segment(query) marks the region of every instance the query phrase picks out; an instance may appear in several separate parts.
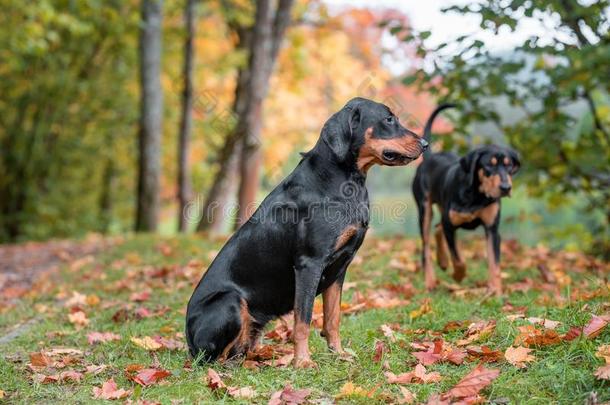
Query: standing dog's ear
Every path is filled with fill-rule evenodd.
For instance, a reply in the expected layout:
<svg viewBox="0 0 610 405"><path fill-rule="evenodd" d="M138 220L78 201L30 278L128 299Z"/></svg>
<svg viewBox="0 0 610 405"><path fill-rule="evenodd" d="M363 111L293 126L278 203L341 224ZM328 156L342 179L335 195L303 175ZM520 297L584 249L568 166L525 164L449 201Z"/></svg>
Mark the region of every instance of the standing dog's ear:
<svg viewBox="0 0 610 405"><path fill-rule="evenodd" d="M512 149L508 149L508 154L512 161L512 168L510 172L511 176L518 172L521 166L520 155L519 157L519 153Z"/></svg>
<svg viewBox="0 0 610 405"><path fill-rule="evenodd" d="M470 152L461 158L459 162L460 162L461 169L465 172L467 180L467 187L470 188L474 185L475 179L475 173L476 169L481 153L478 149Z"/></svg>
<svg viewBox="0 0 610 405"><path fill-rule="evenodd" d="M333 152L339 161L344 161L347 157L350 151L350 147L352 143L352 133L360 125L361 117L360 108L357 106L349 106L349 104L331 117L325 124L321 132L321 137L324 142Z"/></svg>

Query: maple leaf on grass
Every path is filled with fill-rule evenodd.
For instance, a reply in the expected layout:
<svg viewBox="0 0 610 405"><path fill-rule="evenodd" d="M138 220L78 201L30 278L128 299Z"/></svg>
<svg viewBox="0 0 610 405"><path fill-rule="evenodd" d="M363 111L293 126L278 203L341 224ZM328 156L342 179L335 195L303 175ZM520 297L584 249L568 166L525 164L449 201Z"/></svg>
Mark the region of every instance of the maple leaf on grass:
<svg viewBox="0 0 610 405"><path fill-rule="evenodd" d="M598 336L604 329L608 324L610 317L609 315L603 316L599 316L593 315L590 321L583 330L583 333L588 339L592 339Z"/></svg>
<svg viewBox="0 0 610 405"><path fill-rule="evenodd" d="M527 347L532 346L544 346L557 344L561 342L561 338L556 331L547 329L539 329L532 325L525 325L518 328L520 332L515 339L514 345L518 346L522 345Z"/></svg>
<svg viewBox="0 0 610 405"><path fill-rule="evenodd" d="M149 386L155 384L161 380L171 375L171 372L163 369L153 368L146 368L138 371L136 375L131 377L131 379L142 386Z"/></svg>
<svg viewBox="0 0 610 405"><path fill-rule="evenodd" d="M489 321L481 321L470 324L468 328L465 333L465 337L457 342L457 346L465 346L472 343L486 338L490 336L495 329L496 325L496 321L494 319Z"/></svg>
<svg viewBox="0 0 610 405"><path fill-rule="evenodd" d="M71 323L78 327L82 327L87 326L90 322L90 320L85 316L87 315L81 310L68 314L68 318Z"/></svg>
<svg viewBox="0 0 610 405"><path fill-rule="evenodd" d="M211 368L208 368L207 375L207 383L208 387L212 390L218 390L216 389L226 388L226 386L217 372Z"/></svg>
<svg viewBox="0 0 610 405"><path fill-rule="evenodd" d="M436 372L427 373L425 368L422 364L417 364L414 370L404 373L397 375L391 372L386 372L385 375L388 383L393 384L425 383L431 383L440 381L441 377L440 373Z"/></svg>
<svg viewBox="0 0 610 405"><path fill-rule="evenodd" d="M108 400L121 399L126 397L131 394L131 390L119 389L116 383L113 378L112 378L103 383L101 387L93 387L93 394L94 398L99 399L104 399Z"/></svg>
<svg viewBox="0 0 610 405"><path fill-rule="evenodd" d="M274 392L269 400L268 405L280 405L284 404L297 405L304 403L312 391L308 389L294 390L290 384L287 384L282 390Z"/></svg>
<svg viewBox="0 0 610 405"><path fill-rule="evenodd" d="M507 361L518 368L524 368L527 366L526 363L534 361L535 357L529 353L533 350L522 346L517 347L508 347L506 350L504 355Z"/></svg>
<svg viewBox="0 0 610 405"><path fill-rule="evenodd" d="M493 350L487 346L467 346L466 349L469 356L471 357L480 359L480 361L488 363L493 362L497 362L504 357L503 353L499 350Z"/></svg>
<svg viewBox="0 0 610 405"><path fill-rule="evenodd" d="M143 338L132 337L130 340L137 346L149 351L155 351L160 349L163 347L161 343L158 342L154 339L148 336L144 336Z"/></svg>
<svg viewBox="0 0 610 405"><path fill-rule="evenodd" d="M339 399L351 397L372 397L372 392L370 393L361 387L355 384L351 381L347 381L341 388L339 394L334 398Z"/></svg>
<svg viewBox="0 0 610 405"><path fill-rule="evenodd" d="M600 358L604 359L606 364L610 364L610 344L607 344L599 346L596 352L596 356Z"/></svg>
<svg viewBox="0 0 610 405"><path fill-rule="evenodd" d="M120 335L110 332L92 332L87 335L88 344L92 345L98 343L103 343L111 341L116 341L121 339Z"/></svg>
<svg viewBox="0 0 610 405"><path fill-rule="evenodd" d="M450 362L457 365L462 363L466 355L466 351L462 349L455 349L446 343L441 339L437 339L431 344L425 344L429 347L427 351L413 352L412 355L417 358L422 365L426 366L431 365L437 362Z"/></svg>
<svg viewBox="0 0 610 405"><path fill-rule="evenodd" d="M487 369L481 364L480 364L464 377L452 388L445 394L445 397L454 398L464 398L478 395L480 391L492 383L500 374L500 370L496 369Z"/></svg>
<svg viewBox="0 0 610 405"><path fill-rule="evenodd" d="M597 379L604 380L610 380L610 364L604 364L606 365L600 367L596 370L594 374L597 378Z"/></svg>

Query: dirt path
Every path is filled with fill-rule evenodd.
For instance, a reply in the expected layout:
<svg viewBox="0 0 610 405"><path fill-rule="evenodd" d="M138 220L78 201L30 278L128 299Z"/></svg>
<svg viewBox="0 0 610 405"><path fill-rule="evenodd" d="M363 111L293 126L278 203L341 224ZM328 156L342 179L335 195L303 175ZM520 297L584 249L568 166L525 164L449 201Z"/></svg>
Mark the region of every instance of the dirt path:
<svg viewBox="0 0 610 405"><path fill-rule="evenodd" d="M48 277L61 266L70 263L74 263L80 260L84 260L113 243L111 240L95 236L81 241L65 241L32 242L10 245L0 245L0 306L9 305L19 298L30 292L37 280Z"/></svg>

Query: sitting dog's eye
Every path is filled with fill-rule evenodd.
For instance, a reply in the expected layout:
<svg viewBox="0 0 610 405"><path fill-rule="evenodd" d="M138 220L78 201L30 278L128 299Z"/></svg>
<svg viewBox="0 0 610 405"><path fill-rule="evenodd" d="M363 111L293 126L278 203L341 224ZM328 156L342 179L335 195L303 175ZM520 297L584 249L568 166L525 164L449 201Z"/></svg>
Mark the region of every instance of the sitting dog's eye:
<svg viewBox="0 0 610 405"><path fill-rule="evenodd" d="M390 116L385 119L385 123L389 125L393 125L395 121L394 118L395 117Z"/></svg>

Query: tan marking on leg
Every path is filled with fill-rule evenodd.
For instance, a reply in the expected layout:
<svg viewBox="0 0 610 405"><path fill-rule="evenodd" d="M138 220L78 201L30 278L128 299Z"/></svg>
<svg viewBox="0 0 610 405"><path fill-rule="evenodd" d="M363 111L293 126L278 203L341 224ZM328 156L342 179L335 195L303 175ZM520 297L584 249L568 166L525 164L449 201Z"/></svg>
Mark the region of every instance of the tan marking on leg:
<svg viewBox="0 0 610 405"><path fill-rule="evenodd" d="M444 270L446 270L448 266L448 249L444 235L441 223L436 225L435 235L437 251L437 261L440 267Z"/></svg>
<svg viewBox="0 0 610 405"><path fill-rule="evenodd" d="M326 339L330 349L339 353L343 353L339 330L341 315L341 307L340 309L342 289L339 283L335 282L322 293L323 297L323 327L322 334Z"/></svg>
<svg viewBox="0 0 610 405"><path fill-rule="evenodd" d="M452 263L454 271L452 276L455 281L460 282L464 279L466 273L466 269L467 269L466 265L460 258L453 255L451 257L452 259Z"/></svg>
<svg viewBox="0 0 610 405"><path fill-rule="evenodd" d="M491 233L486 237L488 269L489 275L488 284L489 290L495 294L496 296L500 296L502 293L502 288L501 271L495 255Z"/></svg>
<svg viewBox="0 0 610 405"><path fill-rule="evenodd" d="M294 346L295 344L293 364L295 368L309 368L316 367L316 364L311 360L308 343L310 327L310 325L300 320L295 311L295 322L293 332Z"/></svg>
<svg viewBox="0 0 610 405"><path fill-rule="evenodd" d="M344 230L338 238L335 244L335 251L339 250L341 248L346 245L353 236L357 233L358 229L359 228L354 225L349 225L349 226L344 229Z"/></svg>
<svg viewBox="0 0 610 405"><path fill-rule="evenodd" d="M495 202L478 211L477 214L478 218L480 218L484 225L489 226L493 225L496 219L500 209L499 203Z"/></svg>
<svg viewBox="0 0 610 405"><path fill-rule="evenodd" d="M430 244L430 235L432 216L432 203L430 197L426 195L423 223L423 248L425 260L425 266L424 270L425 284L427 290L432 290L436 285L436 279L433 266L431 259Z"/></svg>
<svg viewBox="0 0 610 405"><path fill-rule="evenodd" d="M251 338L251 326L252 318L249 312L247 302L242 298L240 306L240 312L241 328L239 333L235 339L227 345L219 357L219 361L225 361L228 357L232 349L235 348L235 356L244 353L248 349Z"/></svg>

